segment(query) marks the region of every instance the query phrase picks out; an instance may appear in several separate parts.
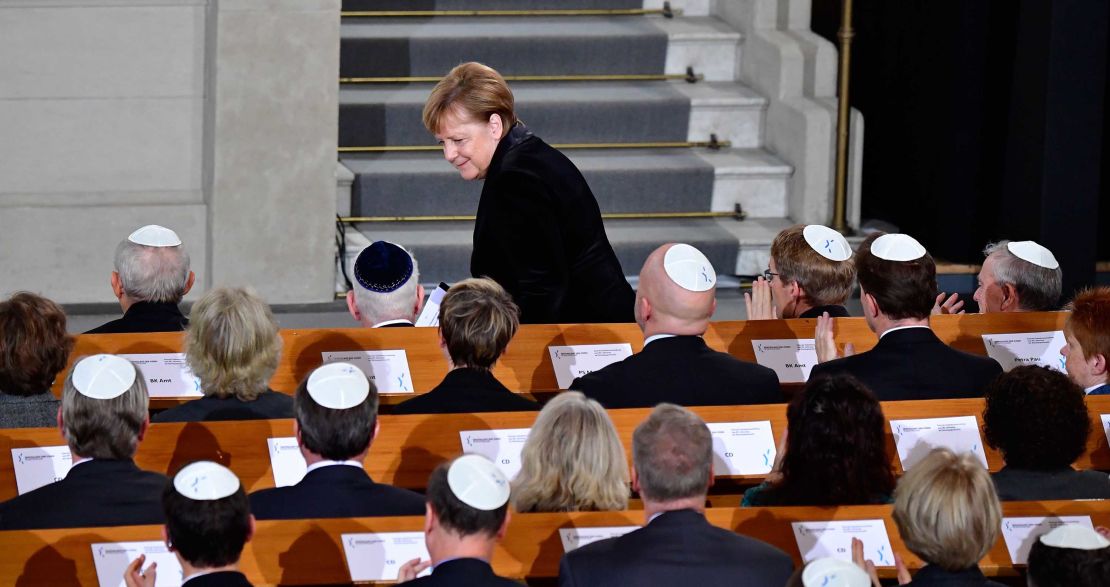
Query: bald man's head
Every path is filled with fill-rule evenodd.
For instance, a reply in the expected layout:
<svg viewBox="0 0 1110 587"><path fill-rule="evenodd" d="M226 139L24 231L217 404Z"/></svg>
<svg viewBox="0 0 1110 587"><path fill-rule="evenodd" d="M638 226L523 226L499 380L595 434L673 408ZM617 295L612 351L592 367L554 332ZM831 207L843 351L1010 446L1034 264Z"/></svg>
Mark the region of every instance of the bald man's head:
<svg viewBox="0 0 1110 587"><path fill-rule="evenodd" d="M665 255L676 243L669 243L658 248L649 255L640 273L635 308L636 320L647 336L662 333L683 335L704 333L715 310L715 286L700 292L689 290L679 285L667 273L664 264Z"/></svg>

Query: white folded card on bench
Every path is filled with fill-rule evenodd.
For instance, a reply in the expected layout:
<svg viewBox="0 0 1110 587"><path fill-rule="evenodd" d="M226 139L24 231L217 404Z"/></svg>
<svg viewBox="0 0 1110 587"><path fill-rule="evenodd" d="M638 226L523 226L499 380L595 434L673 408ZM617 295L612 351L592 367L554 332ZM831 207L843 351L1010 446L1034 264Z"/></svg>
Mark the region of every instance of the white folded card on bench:
<svg viewBox="0 0 1110 587"><path fill-rule="evenodd" d="M153 398L164 397L202 397L201 383L188 367L184 353L161 353L159 354L124 354L120 356L134 363L140 372L146 383L149 395Z"/></svg>
<svg viewBox="0 0 1110 587"><path fill-rule="evenodd" d="M817 362L817 358L814 339L766 339L764 340L752 340L752 345L756 360L759 365L773 369L778 376L780 383L803 383L808 380L809 375L813 367Z"/></svg>
<svg viewBox="0 0 1110 587"><path fill-rule="evenodd" d="M714 472L716 476L759 475L770 473L777 453L770 421L746 422L706 423L712 434L714 459Z"/></svg>
<svg viewBox="0 0 1110 587"><path fill-rule="evenodd" d="M275 487L283 487L297 484L302 480L307 470L307 465L300 450L295 437L278 437L267 439L270 458L275 483Z"/></svg>
<svg viewBox="0 0 1110 587"><path fill-rule="evenodd" d="M817 558L830 557L850 561L852 556L851 544L852 538L858 538L863 542L866 559L870 560L877 566L894 566L894 556L883 519L866 520L799 522L791 523L798 547L804 561L808 562Z"/></svg>
<svg viewBox="0 0 1110 587"><path fill-rule="evenodd" d="M1014 564L1027 564L1029 552L1034 542L1042 535L1060 526L1068 524L1079 524L1094 529L1090 516L1080 515L1078 516L1022 517L1004 517L1002 521L1002 533L1011 559Z"/></svg>
<svg viewBox="0 0 1110 587"><path fill-rule="evenodd" d="M611 527L567 528L559 528L560 537L565 552L569 552L577 548L605 539L621 536L640 528L640 526L613 526Z"/></svg>
<svg viewBox="0 0 1110 587"><path fill-rule="evenodd" d="M134 542L102 543L91 544L93 558L99 587L125 587L124 574L128 565L142 554L146 556L142 569L148 568L152 563L157 563L156 574L156 587L179 587L183 580L183 571L175 555L169 551L163 541L138 541Z"/></svg>
<svg viewBox="0 0 1110 587"><path fill-rule="evenodd" d="M573 381L579 377L601 369L611 364L624 360L632 355L631 345L627 343L576 345L562 346L549 346L548 348L559 389L568 389Z"/></svg>
<svg viewBox="0 0 1110 587"><path fill-rule="evenodd" d="M521 468L521 450L531 430L527 428L514 429L460 431L460 438L463 453L470 454L474 453L484 456L494 463L510 480L514 478Z"/></svg>
<svg viewBox="0 0 1110 587"><path fill-rule="evenodd" d="M72 456L68 446L57 446L34 447L24 448L15 448L11 450L18 495L22 494L60 480L64 478L72 465Z"/></svg>
<svg viewBox="0 0 1110 587"><path fill-rule="evenodd" d="M426 548L424 534L420 532L387 532L385 533L354 533L341 535L351 580L355 582L368 581L396 581L400 567L410 560L418 558L426 562L431 558ZM425 576L431 573L430 567L418 576Z"/></svg>
<svg viewBox="0 0 1110 587"><path fill-rule="evenodd" d="M322 352L323 363L347 362L359 368L375 386L379 393L413 393L414 389L406 351L402 349L394 350L342 351Z"/></svg>
<svg viewBox="0 0 1110 587"><path fill-rule="evenodd" d="M1015 367L1025 365L1034 365L1047 367L1066 373L1064 357L1058 351L1067 344L1062 330L1044 332L997 334L983 334L982 336L987 354L1001 365L1004 371L1009 371Z"/></svg>
<svg viewBox="0 0 1110 587"><path fill-rule="evenodd" d="M907 471L936 448L946 447L956 453L970 452L977 458L984 468L988 466L976 418L972 416L949 417L903 420L889 420L899 457L904 471Z"/></svg>

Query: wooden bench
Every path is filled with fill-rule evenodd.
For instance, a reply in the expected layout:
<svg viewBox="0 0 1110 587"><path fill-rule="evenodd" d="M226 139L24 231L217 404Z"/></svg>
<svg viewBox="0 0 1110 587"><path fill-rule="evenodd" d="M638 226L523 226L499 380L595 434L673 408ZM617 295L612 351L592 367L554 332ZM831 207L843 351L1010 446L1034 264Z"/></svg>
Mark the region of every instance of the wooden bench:
<svg viewBox="0 0 1110 587"><path fill-rule="evenodd" d="M423 531L423 517L259 521L254 539L245 548L240 563L241 569L255 585L298 585L350 583L341 537L343 533ZM0 532L0 576L18 585L97 585L90 543L161 540L161 526L145 526ZM558 529L645 524L641 511L542 514L514 514L506 536L496 550L491 564L499 575L516 578L541 579L556 577L563 550ZM901 555L912 570L920 568L923 562L907 550L891 517L891 506L851 506L835 508L797 507L761 508L710 508L706 518L715 525L768 542L790 554L798 565L801 560L790 523L805 521L883 519L893 550ZM1089 515L1095 525L1110 525L1110 502L1086 501L1044 501L1003 503L1004 516L1044 516ZM1014 576L1018 574L1001 536L979 565L987 576ZM884 567L879 570L883 577L894 577L894 568Z"/></svg>
<svg viewBox="0 0 1110 587"><path fill-rule="evenodd" d="M141 468L171 474L183 465L196 460L215 460L233 469L249 491L272 487L274 482L266 438L293 436L292 420L257 420L259 421L156 424L151 426L135 458ZM382 416L379 436L374 441L364 467L376 481L419 490L423 488L434 466L461 453L459 431L520 428L529 428L534 424L535 413L510 412L506 413ZM0 501L16 496L13 465L10 456L12 448L59 445L64 443L57 429L0 429ZM887 419L907 419L974 415L981 422L982 399L954 399L893 402L882 403ZM708 422L724 422L769 420L776 439L780 438L786 427L786 405L698 407L691 408ZM1101 424L1100 413L1110 413L1110 397L1089 397L1088 402L1092 422L1087 451L1076 464L1083 469L1110 470L1110 450ZM646 418L651 409L624 409L608 411L631 461L632 432ZM763 476L720 477L718 491L725 493L760 482ZM987 447L986 452L989 468L995 472L1002 467L1001 455ZM887 444L895 471L901 471L891 432L886 426Z"/></svg>
<svg viewBox="0 0 1110 587"><path fill-rule="evenodd" d="M300 381L322 362L321 352L333 351L405 349L417 394L428 391L442 380L448 370L434 328L400 328L372 329L353 328L347 329L281 330L284 344L281 359L269 386L276 391L292 394ZM543 397L558 389L547 347L555 345L613 343L628 342L636 353L642 348L642 334L635 324L594 324L590 325L523 325L494 370L498 379L510 389ZM987 333L1033 332L1061 329L1067 314L1063 312L1040 313L972 314L933 317L932 324L937 335L947 343L966 352L986 354L980 335ZM727 321L712 323L704 338L709 346L748 361L755 361L751 340L813 337L816 319ZM80 335L70 359L71 365L76 357L99 353L128 354L181 352L182 333ZM858 353L872 348L877 340L862 318L836 319L835 334L838 344L852 343ZM170 407L186 400L174 398L159 398L151 401L154 408ZM383 405L395 404L412 396L405 394L389 394L382 397ZM64 375L55 381L54 392L59 395Z"/></svg>

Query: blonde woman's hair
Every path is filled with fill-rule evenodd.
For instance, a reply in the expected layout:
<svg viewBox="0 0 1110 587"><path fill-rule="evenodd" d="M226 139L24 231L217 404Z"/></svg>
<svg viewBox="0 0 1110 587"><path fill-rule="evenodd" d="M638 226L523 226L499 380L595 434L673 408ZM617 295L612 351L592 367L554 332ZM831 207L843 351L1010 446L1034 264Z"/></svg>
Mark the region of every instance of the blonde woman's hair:
<svg viewBox="0 0 1110 587"><path fill-rule="evenodd" d="M426 128L433 134L439 132L443 119L451 109L457 107L473 121L488 121L491 115L496 114L501 117L504 134L518 121L514 111L514 97L503 77L495 70L478 62L467 62L455 67L437 83L426 102L423 112L423 121Z"/></svg>
<svg viewBox="0 0 1110 587"><path fill-rule="evenodd" d="M278 327L267 304L249 288L216 288L204 295L192 308L184 340L184 349L189 367L199 379L204 395L222 398L236 397L244 401L252 401L268 389L268 383L277 366L282 345Z"/></svg>
<svg viewBox="0 0 1110 587"><path fill-rule="evenodd" d="M519 309L509 294L496 282L488 278L469 278L452 285L442 301L439 310L439 331L452 362L455 366L489 370L503 353L519 327Z"/></svg>
<svg viewBox="0 0 1110 587"><path fill-rule="evenodd" d="M627 460L615 428L603 407L597 402L578 392L567 391L559 394L541 410L522 450L522 468L513 483L512 497L517 512L602 511L627 509L629 494L629 483Z"/></svg>
<svg viewBox="0 0 1110 587"><path fill-rule="evenodd" d="M975 566L997 540L1001 521L1001 508L991 477L976 457L969 453L956 454L946 448L937 448L901 477L896 488L893 518L908 549L926 562L950 571L962 570Z"/></svg>

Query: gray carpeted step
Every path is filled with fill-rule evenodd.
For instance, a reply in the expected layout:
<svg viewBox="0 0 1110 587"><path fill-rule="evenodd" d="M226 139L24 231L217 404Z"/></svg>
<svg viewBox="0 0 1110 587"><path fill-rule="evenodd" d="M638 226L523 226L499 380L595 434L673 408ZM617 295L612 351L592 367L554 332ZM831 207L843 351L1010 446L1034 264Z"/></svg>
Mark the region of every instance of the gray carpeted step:
<svg viewBox="0 0 1110 587"><path fill-rule="evenodd" d="M400 11L453 10L540 10L563 9L639 9L644 7L644 0L342 0L343 11Z"/></svg>
<svg viewBox="0 0 1110 587"><path fill-rule="evenodd" d="M720 274L730 274L735 266L739 248L737 237L722 226L722 222L736 222L731 220L696 219L692 220L606 220L606 232L627 276L637 275L644 261L653 249L667 242L686 242L702 250ZM446 281L451 282L468 277L472 240L473 223L469 222L424 222L420 223L369 223L357 225L357 229L370 240L387 240L401 244L410 249L420 264L422 282Z"/></svg>
<svg viewBox="0 0 1110 587"><path fill-rule="evenodd" d="M341 25L340 76L345 77L441 76L461 62L478 61L493 67L504 75L522 74L541 75L570 74L663 74L667 51L668 35L648 18L610 17L481 17L442 17L415 21L409 18L348 20Z"/></svg>
<svg viewBox="0 0 1110 587"><path fill-rule="evenodd" d="M524 83L513 85L517 115L548 143L686 141L690 115L690 99L667 82L565 82L540 84ZM434 145L435 141L422 125L422 109L432 88L424 83L399 86L375 87L345 87L340 89L339 146L416 145Z"/></svg>
<svg viewBox="0 0 1110 587"><path fill-rule="evenodd" d="M714 181L714 168L691 150L641 150L627 151L575 150L566 152L586 178L604 212L664 212L709 210ZM437 153L387 153L344 157L342 161L356 176L352 191L352 215L371 216L468 215L475 213L482 183L462 181L457 172Z"/></svg>

